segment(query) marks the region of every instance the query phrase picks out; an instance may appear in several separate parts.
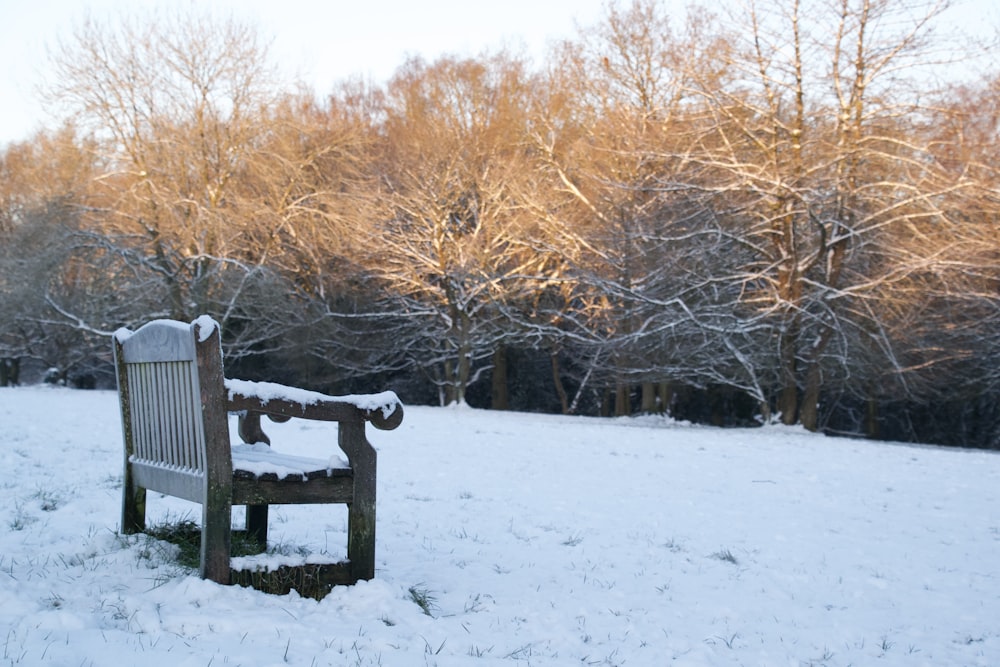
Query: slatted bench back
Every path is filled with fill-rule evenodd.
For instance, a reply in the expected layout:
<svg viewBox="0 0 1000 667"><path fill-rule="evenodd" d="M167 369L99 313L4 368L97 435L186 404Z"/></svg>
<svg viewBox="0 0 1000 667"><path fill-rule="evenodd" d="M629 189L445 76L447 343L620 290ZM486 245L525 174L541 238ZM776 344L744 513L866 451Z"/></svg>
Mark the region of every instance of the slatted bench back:
<svg viewBox="0 0 1000 667"><path fill-rule="evenodd" d="M203 412L196 337L191 325L163 320L151 322L136 331L117 334L115 349L127 456L144 487L198 501L205 496L205 477L208 464L205 419Z"/></svg>
<svg viewBox="0 0 1000 667"><path fill-rule="evenodd" d="M197 371L194 361L175 361L171 362L147 362L125 363L130 391L129 413L133 438L133 460L160 464L195 473L203 473L205 468L205 444L204 431L200 416Z"/></svg>

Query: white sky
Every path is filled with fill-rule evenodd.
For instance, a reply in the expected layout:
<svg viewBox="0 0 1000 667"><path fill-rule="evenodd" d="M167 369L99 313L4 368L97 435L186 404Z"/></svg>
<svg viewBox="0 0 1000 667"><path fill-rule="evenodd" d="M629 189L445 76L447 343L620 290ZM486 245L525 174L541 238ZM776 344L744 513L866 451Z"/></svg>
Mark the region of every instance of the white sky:
<svg viewBox="0 0 1000 667"><path fill-rule="evenodd" d="M87 0L0 0L0 107L0 145L27 138L35 129L52 124L38 103L35 88L43 77L47 50L61 36L66 37L88 12L96 18L112 17L124 8L166 8L184 2L197 7L231 9L235 16L256 23L262 37L273 38L272 55L290 79L298 76L320 94L329 91L335 81L358 73L379 81L386 79L410 55L421 55L430 60L446 53L474 56L487 48L523 46L532 57L542 59L549 40L574 36L576 24L591 25L603 15L603 0ZM964 28L980 31L1000 26L1000 12L992 0L957 0L957 7L948 13Z"/></svg>
<svg viewBox="0 0 1000 667"><path fill-rule="evenodd" d="M328 91L337 80L360 73L379 81L389 77L408 55L421 55L430 60L447 52L473 56L487 48L523 46L532 57L542 58L548 40L575 35L575 22L591 24L602 14L602 0L225 0L0 0L0 104L0 144L27 138L38 127L52 124L42 111L35 92L47 61L46 48L70 33L89 11L94 18L113 17L124 8L168 8L185 1L195 7L221 8L256 25L262 38L273 38L271 54L291 79L297 75L320 93Z"/></svg>

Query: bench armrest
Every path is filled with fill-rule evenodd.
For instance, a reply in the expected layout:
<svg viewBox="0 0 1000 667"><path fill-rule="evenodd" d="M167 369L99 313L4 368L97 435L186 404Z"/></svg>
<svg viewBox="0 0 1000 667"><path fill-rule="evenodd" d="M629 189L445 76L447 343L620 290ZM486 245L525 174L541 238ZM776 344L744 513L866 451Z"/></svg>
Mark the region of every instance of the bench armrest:
<svg viewBox="0 0 1000 667"><path fill-rule="evenodd" d="M368 421L376 428L384 430L395 429L401 423L403 416L403 406L394 392L389 391L373 394L333 396L274 383L226 379L225 386L227 393L227 408L229 412L238 412L265 414L280 422L292 417L328 421Z"/></svg>

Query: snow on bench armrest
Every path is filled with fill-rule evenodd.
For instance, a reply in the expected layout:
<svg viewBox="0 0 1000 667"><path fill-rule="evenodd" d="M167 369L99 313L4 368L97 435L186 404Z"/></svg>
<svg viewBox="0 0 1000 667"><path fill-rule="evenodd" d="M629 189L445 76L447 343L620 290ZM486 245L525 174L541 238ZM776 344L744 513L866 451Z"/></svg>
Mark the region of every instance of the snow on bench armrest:
<svg viewBox="0 0 1000 667"><path fill-rule="evenodd" d="M395 393L390 391L372 394L333 396L276 383L226 379L225 383L231 411L257 411L269 414L313 419L344 420L360 415L378 428L394 429L402 419L402 405Z"/></svg>

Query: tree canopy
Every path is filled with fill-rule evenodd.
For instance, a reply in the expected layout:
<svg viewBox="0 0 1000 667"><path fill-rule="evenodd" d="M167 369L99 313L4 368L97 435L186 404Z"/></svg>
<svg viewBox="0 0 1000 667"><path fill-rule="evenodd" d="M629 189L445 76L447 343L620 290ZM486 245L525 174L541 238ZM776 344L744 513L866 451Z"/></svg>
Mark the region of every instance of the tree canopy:
<svg viewBox="0 0 1000 667"><path fill-rule="evenodd" d="M57 73L50 94L65 112L65 124L0 151L0 382L15 382L22 359L83 385L107 372L107 332L158 317L189 319L206 312L221 321L232 367L245 374L348 392L375 380L391 382L408 401L623 415L643 410L722 425L779 421L815 430L990 447L1000 447L1000 348L998 122L1000 75L992 58L970 77L969 58L937 30L947 3L892 0L760 0L724 10L695 5L676 15L656 0L608 2L603 19L554 47L538 67L505 50L403 62L389 82L345 81L331 91L292 91L274 75L265 43L252 25L193 12L83 25L52 54Z"/></svg>

